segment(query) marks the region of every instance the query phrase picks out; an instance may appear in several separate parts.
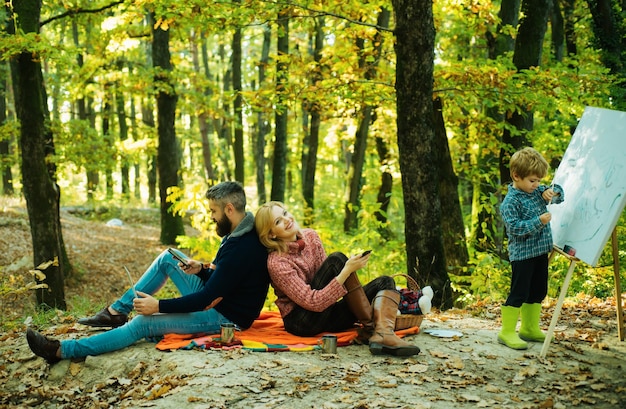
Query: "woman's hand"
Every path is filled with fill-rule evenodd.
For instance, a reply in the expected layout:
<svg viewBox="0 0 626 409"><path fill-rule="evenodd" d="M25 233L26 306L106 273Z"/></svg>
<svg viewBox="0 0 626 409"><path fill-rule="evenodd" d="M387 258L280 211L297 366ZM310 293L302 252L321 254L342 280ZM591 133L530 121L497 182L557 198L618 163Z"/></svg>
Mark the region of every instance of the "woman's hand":
<svg viewBox="0 0 626 409"><path fill-rule="evenodd" d="M148 294L143 292L137 291L137 295L140 297L133 300L134 309L140 314L143 315L150 315L155 314L159 312L159 301L155 298Z"/></svg>
<svg viewBox="0 0 626 409"><path fill-rule="evenodd" d="M343 268L337 276L336 279L340 284L344 284L349 275L361 268L365 267L367 265L370 255L369 253L365 255L361 253L351 257L345 263Z"/></svg>
<svg viewBox="0 0 626 409"><path fill-rule="evenodd" d="M350 257L347 261L344 268L350 273L351 273L365 267L367 265L370 255L370 254L363 256L360 252L360 254Z"/></svg>

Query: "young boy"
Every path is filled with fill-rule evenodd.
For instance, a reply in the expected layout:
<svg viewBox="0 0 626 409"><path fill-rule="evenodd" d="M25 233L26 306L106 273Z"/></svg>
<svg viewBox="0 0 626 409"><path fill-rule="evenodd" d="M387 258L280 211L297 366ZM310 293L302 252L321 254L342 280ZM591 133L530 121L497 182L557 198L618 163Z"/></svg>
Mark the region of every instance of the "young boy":
<svg viewBox="0 0 626 409"><path fill-rule="evenodd" d="M548 272L548 255L552 249L552 237L550 225L551 215L547 209L547 204L563 203L564 197L563 189L558 185L546 186L540 184L540 180L546 176L548 169L548 162L533 148L527 147L515 153L510 159L510 174L513 181L509 186L508 192L503 201L500 210L508 236L509 257L512 269L511 289L505 304L501 306L502 328L498 336L499 342L513 349L527 349L528 345L525 341L543 342L545 337L539 326L541 303L547 294ZM516 331L517 320L521 313L521 322L519 337Z"/></svg>

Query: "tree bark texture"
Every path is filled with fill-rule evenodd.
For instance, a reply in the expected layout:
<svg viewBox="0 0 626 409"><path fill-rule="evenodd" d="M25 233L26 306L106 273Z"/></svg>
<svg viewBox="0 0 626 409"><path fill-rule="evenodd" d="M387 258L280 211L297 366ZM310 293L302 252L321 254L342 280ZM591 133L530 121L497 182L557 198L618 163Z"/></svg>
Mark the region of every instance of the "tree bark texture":
<svg viewBox="0 0 626 409"><path fill-rule="evenodd" d="M272 181L271 200L284 201L286 186L287 144L287 134L288 108L284 102L284 96L288 73L287 72L288 68L286 63L280 58L285 58L289 53L289 20L288 11L284 10L279 13L278 18L277 53L278 57L276 65L276 84L277 106L275 114L275 133Z"/></svg>
<svg viewBox="0 0 626 409"><path fill-rule="evenodd" d="M184 235L183 221L180 215L175 215L169 209L171 204L167 201L168 189L179 185L180 154L174 127L176 110L177 98L173 85L168 76L172 68L169 49L169 32L159 27L153 29L153 37L152 54L154 66L156 73L155 79L157 91L157 112L158 134L157 162L160 200L161 229L160 240L163 244L175 245L177 236Z"/></svg>
<svg viewBox="0 0 626 409"><path fill-rule="evenodd" d="M233 84L233 90L235 94L234 103L234 144L233 144L235 163L235 179L241 183L245 183L245 171L244 144L243 115L242 111L243 107L242 89L242 32L241 28L237 28L233 34L232 49L232 62Z"/></svg>
<svg viewBox="0 0 626 409"><path fill-rule="evenodd" d="M577 20L574 14L574 10L575 0L560 0L562 7L563 14L565 22L564 23L565 36L566 50L566 55L577 55L576 34L576 24Z"/></svg>
<svg viewBox="0 0 626 409"><path fill-rule="evenodd" d="M518 71L540 66L543 43L547 26L551 0L523 0L522 5L522 12L524 16L520 21L514 49L513 62ZM511 181L508 165L511 155L518 150L529 145L527 135L533 128L533 112L523 107L519 107L516 111L507 113L506 120L516 131L512 133L508 127L503 133L502 146L500 157L500 173L501 183L505 184Z"/></svg>
<svg viewBox="0 0 626 409"><path fill-rule="evenodd" d="M303 147L302 176L302 191L303 197L306 203L305 215L303 224L306 226L312 225L315 205L314 201L315 183L315 179L317 163L317 156L319 145L319 134L321 122L321 103L316 99L313 101L308 101L308 112L310 112L310 126L307 134L304 139ZM311 76L311 84L316 88L322 79L320 61L321 63L325 34L324 29L325 21L323 17L317 17L315 24L315 29L313 53L313 59L317 65Z"/></svg>
<svg viewBox="0 0 626 409"><path fill-rule="evenodd" d="M255 153L256 181L259 205L264 204L267 200L267 196L265 184L265 171L266 159L265 155L266 137L269 132L269 125L266 113L260 108L257 114L257 128L255 144ZM271 41L271 29L265 25L263 32L263 41L258 74L258 85L260 89L265 83L266 73L266 69L268 65Z"/></svg>
<svg viewBox="0 0 626 409"><path fill-rule="evenodd" d="M392 233L388 223L387 213L391 199L393 184L393 176L389 169L391 155L390 154L387 142L380 137L376 137L376 144L381 170L381 181L377 195L377 202L380 208L375 213L375 217L380 224L379 227L379 234L384 238L390 238Z"/></svg>
<svg viewBox="0 0 626 409"><path fill-rule="evenodd" d="M609 69L611 73L617 77L616 85L613 86L611 92L616 109L626 110L626 23L623 16L626 12L626 0L587 0L593 19L593 30L596 42L596 47L601 50L602 62Z"/></svg>
<svg viewBox="0 0 626 409"><path fill-rule="evenodd" d="M396 58L397 134L404 200L407 259L408 274L416 278L420 286L431 285L435 291L433 304L442 308L452 307L452 295L443 246L441 223L441 207L439 195L440 165L441 152L437 151L433 121L433 76L435 32L431 2L417 2L410 0L392 0L396 18L395 43Z"/></svg>
<svg viewBox="0 0 626 409"><path fill-rule="evenodd" d="M49 286L36 292L37 304L52 308L66 309L64 294L64 264L65 260L59 210L60 202L60 189L56 182L54 164L51 159L54 152L53 136L47 125L48 115L40 60L36 53L25 50L10 60L17 117L21 124L20 131L20 147L22 154L21 168L23 189L28 211L33 248L34 266L45 274L45 278L41 281ZM18 16L19 25L10 28L12 35L19 30L29 34L38 32L41 7L41 2L36 0L25 0L13 3L13 17ZM46 262L47 267L38 267Z"/></svg>
<svg viewBox="0 0 626 409"><path fill-rule="evenodd" d="M11 167L10 150L11 152L11 139L6 139L4 140L0 140L0 158L2 158L0 162L1 166L0 167L2 174L2 192L4 195L11 196L14 194L13 178ZM7 117L6 91L7 89L7 69L8 65L5 63L0 63L0 126L5 124Z"/></svg>
<svg viewBox="0 0 626 409"><path fill-rule="evenodd" d="M565 30L564 19L559 0L552 0L550 19L552 50L553 56L556 61L562 61L564 57L565 47Z"/></svg>
<svg viewBox="0 0 626 409"><path fill-rule="evenodd" d="M205 171L205 176L209 186L211 186L215 183L216 179L214 172L212 160L211 145L208 137L213 133L213 126L206 109L201 109L198 115L199 130L201 141L203 162ZM208 62L208 53L205 34L196 34L191 39L192 58L195 72L199 75L204 75L207 79L211 79L211 74ZM207 99L213 94L209 86L202 90L199 90ZM198 47L198 42L202 43L200 48L202 57L203 70L201 71Z"/></svg>
<svg viewBox="0 0 626 409"><path fill-rule="evenodd" d="M361 207L361 192L363 184L363 170L370 126L375 120L375 111L376 107L366 104L362 109L359 118L360 120L355 137L354 151L351 160L349 187L349 197L345 207L344 228L345 233L358 229L358 213ZM371 80L376 77L376 73L380 60L380 55L383 44L383 38L379 30L372 40L373 44L373 60L371 63L367 61L367 57L364 53L365 39L358 39L357 46L361 53L359 64L363 71L365 80ZM390 12L387 8L382 8L377 19L377 27L386 28L389 26L390 16Z"/></svg>
<svg viewBox="0 0 626 409"><path fill-rule="evenodd" d="M127 116L125 110L125 104L123 91L121 89L122 84L117 82L115 94L116 106L116 112L118 120L119 132L119 139L121 143L128 139L128 131ZM122 156L120 165L121 177L121 185L122 197L126 199L130 198L130 175L128 159L124 156ZM122 64L118 64L119 69L121 72L123 68Z"/></svg>
<svg viewBox="0 0 626 409"><path fill-rule="evenodd" d="M483 140L476 154L476 177L472 178L472 217L470 243L476 250L496 252L502 247L503 226L499 216L497 205L500 201L501 193L501 178L487 178L482 175L490 175L495 169L499 169L499 163L500 151L495 147L499 147L499 138L493 138L497 140L487 141ZM490 49L489 58L494 60L506 53L514 50L515 41L511 35L504 33L502 29L506 26L517 27L519 22L520 0L503 0L498 15L501 20L494 36L488 33L488 38L493 45ZM496 124L504 121L504 113L496 107L488 107L485 112ZM483 133L487 135L496 135L498 131L486 125Z"/></svg>
<svg viewBox="0 0 626 409"><path fill-rule="evenodd" d="M435 149L441 153L439 166L440 172L439 192L442 220L441 225L445 257L450 272L458 275L462 274L463 267L467 266L469 258L465 234L465 228L458 191L459 180L453 168L443 114L443 104L440 98L435 98L434 103Z"/></svg>

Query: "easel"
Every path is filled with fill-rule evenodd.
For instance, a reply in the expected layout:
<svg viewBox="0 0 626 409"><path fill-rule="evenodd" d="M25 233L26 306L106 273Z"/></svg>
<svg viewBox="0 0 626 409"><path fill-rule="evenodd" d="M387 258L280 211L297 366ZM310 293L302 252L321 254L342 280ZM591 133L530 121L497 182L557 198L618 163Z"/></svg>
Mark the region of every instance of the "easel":
<svg viewBox="0 0 626 409"><path fill-rule="evenodd" d="M561 311L563 302L570 284L571 278L577 262L581 260L564 252L559 248L554 246L549 258L549 263L557 253L562 255L569 259L570 263L551 321L542 349L540 353L540 358L545 358ZM621 287L619 271L619 258L616 227L614 228L611 236L612 244L613 267L614 271L615 285L618 328L618 334L620 341L624 341L625 336L623 308L621 294Z"/></svg>

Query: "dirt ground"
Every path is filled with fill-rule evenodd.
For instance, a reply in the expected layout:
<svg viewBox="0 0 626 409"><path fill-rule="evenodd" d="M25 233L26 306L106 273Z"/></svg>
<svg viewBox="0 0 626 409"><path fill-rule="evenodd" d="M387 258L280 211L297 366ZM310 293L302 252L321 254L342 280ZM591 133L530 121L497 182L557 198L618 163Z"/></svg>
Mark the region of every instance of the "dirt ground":
<svg viewBox="0 0 626 409"><path fill-rule="evenodd" d="M626 343L618 340L614 300L578 298L565 304L546 358L538 358L543 344L532 344L527 351L515 351L498 344L495 339L499 328L499 306L488 305L428 314L421 325L421 333L406 339L422 348L419 355L409 358L372 356L366 346L339 347L336 355L313 352L254 352L243 350L180 350L161 353L151 342L143 341L123 350L74 362L65 360L51 367L31 353L24 337L25 326L0 334L0 407L81 408L174 408L412 408L626 408ZM121 227L111 227L64 212L62 216L65 242L72 260L84 273L67 284L67 297L89 293L95 311L125 289L125 279L118 267L122 264L141 272L164 247L158 243L159 226L128 221ZM29 230L24 214L5 208L0 210L0 245L6 250L0 257L0 274L17 274L28 269L32 259ZM39 327L44 333L61 339L88 335L94 331L75 323L70 310ZM18 304L3 302L1 312L4 319L25 313ZM542 322L546 330L552 315L554 300L546 300ZM442 337L427 334L432 329L457 330L458 336Z"/></svg>

